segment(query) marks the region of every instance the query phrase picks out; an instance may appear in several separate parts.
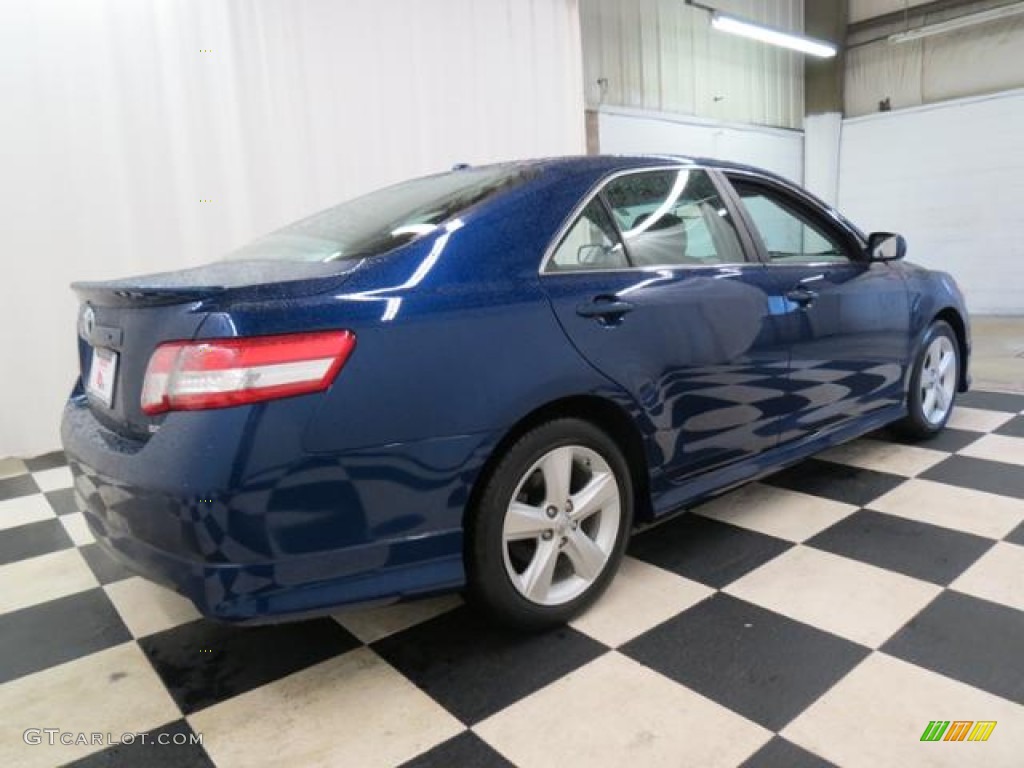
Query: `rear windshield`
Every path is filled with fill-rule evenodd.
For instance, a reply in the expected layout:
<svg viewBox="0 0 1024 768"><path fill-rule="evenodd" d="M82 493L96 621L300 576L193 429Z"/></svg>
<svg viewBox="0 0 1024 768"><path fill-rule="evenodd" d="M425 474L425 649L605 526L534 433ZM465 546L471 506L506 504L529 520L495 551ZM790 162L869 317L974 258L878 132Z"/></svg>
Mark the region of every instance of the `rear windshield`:
<svg viewBox="0 0 1024 768"><path fill-rule="evenodd" d="M529 177L525 168L506 165L459 169L446 173L415 179L382 189L322 211L260 238L226 256L230 260L250 259L319 262L354 259L385 253L431 232L439 226L492 196L518 185Z"/></svg>

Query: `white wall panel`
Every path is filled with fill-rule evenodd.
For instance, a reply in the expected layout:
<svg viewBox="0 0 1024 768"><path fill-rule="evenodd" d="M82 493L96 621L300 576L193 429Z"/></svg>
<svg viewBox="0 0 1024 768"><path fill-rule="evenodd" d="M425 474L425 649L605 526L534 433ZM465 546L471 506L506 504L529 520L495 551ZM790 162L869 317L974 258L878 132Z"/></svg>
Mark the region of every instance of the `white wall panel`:
<svg viewBox="0 0 1024 768"><path fill-rule="evenodd" d="M674 154L709 157L745 163L765 168L800 183L803 177L803 134L798 131L737 124L729 124L674 115L608 108L599 113L601 153L622 154Z"/></svg>
<svg viewBox="0 0 1024 768"><path fill-rule="evenodd" d="M803 118L803 59L801 54L711 30L708 12L687 5L681 0L580 0L587 108L610 106L689 114L727 121L798 128ZM710 4L742 17L799 33L803 28L803 0L719 0ZM608 83L603 89L599 80Z"/></svg>
<svg viewBox="0 0 1024 768"><path fill-rule="evenodd" d="M203 262L297 217L388 182L466 162L582 152L584 148L581 57L577 0L260 0L6 0L0 30L0 243L4 258L0 347L5 350L0 387L0 457L55 448L61 406L74 378L76 304L66 285L73 280L119 276Z"/></svg>
<svg viewBox="0 0 1024 768"><path fill-rule="evenodd" d="M804 172L803 185L811 192L830 205L836 206L838 201L839 181L839 157L842 127L842 115L837 112L806 116L804 128Z"/></svg>
<svg viewBox="0 0 1024 768"><path fill-rule="evenodd" d="M846 120L842 126L839 208L865 229L899 231L909 239L909 259L926 266L951 272L964 289L972 312L1024 314L1024 239L1020 230L1024 205L1024 89L1013 92Z"/></svg>

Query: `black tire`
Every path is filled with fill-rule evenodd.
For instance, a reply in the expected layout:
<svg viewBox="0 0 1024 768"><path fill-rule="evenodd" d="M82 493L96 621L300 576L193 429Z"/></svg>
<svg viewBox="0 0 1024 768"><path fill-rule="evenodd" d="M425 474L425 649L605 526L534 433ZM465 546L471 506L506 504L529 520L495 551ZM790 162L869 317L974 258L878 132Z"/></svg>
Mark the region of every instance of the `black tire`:
<svg viewBox="0 0 1024 768"><path fill-rule="evenodd" d="M893 426L900 435L915 440L926 440L936 435L946 426L955 405L955 397L959 381L960 350L957 338L952 328L945 321L937 320L927 329L913 364L907 396L907 415ZM922 376L929 350L938 338L946 338L950 343L955 357L952 364L954 381L953 391L949 405L941 419L931 421L926 414L922 384Z"/></svg>
<svg viewBox="0 0 1024 768"><path fill-rule="evenodd" d="M634 502L629 469L621 451L609 436L589 422L573 418L561 418L542 424L525 434L509 447L485 479L476 504L467 515L465 556L468 581L467 596L473 604L501 623L518 629L537 630L565 623L589 606L606 588L618 569L632 526ZM572 531L544 532L548 539L526 539L506 548L504 525L514 494L522 482L519 500L525 501L530 487L545 500L537 502L536 510L548 510L546 479L541 469L535 469L526 480L527 473L554 450L571 446L571 487L590 482L600 474L588 469L594 459L588 457L580 461L576 451L593 451L611 471L618 488L618 515L613 504L602 504L591 525L595 539L603 539L610 551L602 569L588 586L582 586L587 581L575 573L575 561L566 550L555 550L552 584L573 586L563 592L567 596L575 589L583 589L581 593L559 604L541 604L530 599L513 582L513 547L527 548L523 559L532 562L528 548L533 547L534 559L540 556L540 547L573 547L561 533L573 538L588 526L586 520L572 524L570 514L574 511L569 503L559 510L557 521L572 526ZM536 488L538 472L540 477L542 491ZM559 572L565 576L560 583L557 579ZM611 521L616 518L618 522L617 530Z"/></svg>

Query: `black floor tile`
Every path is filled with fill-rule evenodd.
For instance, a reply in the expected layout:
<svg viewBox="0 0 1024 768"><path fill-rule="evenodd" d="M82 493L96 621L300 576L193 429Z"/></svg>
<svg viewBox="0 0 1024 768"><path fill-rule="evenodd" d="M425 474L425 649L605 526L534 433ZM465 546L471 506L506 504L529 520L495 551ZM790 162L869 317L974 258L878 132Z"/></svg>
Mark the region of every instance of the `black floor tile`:
<svg viewBox="0 0 1024 768"><path fill-rule="evenodd" d="M694 514L684 514L634 537L629 548L630 555L686 577L716 588L725 586L792 547L792 543L770 536Z"/></svg>
<svg viewBox="0 0 1024 768"><path fill-rule="evenodd" d="M1018 415L995 430L995 434L1014 437L1024 438L1024 415Z"/></svg>
<svg viewBox="0 0 1024 768"><path fill-rule="evenodd" d="M887 493L905 481L904 477L817 459L810 459L763 479L764 483L778 487L814 495L857 506L866 506L872 501Z"/></svg>
<svg viewBox="0 0 1024 768"><path fill-rule="evenodd" d="M910 438L890 428L880 430L870 435L872 438L888 442L914 446L951 453L959 451L982 437L984 433L947 428L937 434L925 439Z"/></svg>
<svg viewBox="0 0 1024 768"><path fill-rule="evenodd" d="M596 658L607 650L603 645L569 627L563 627L541 634L528 634L513 632L490 622L477 612L463 606L429 621L375 643L373 649L403 674L467 725L472 725Z"/></svg>
<svg viewBox="0 0 1024 768"><path fill-rule="evenodd" d="M62 515L75 513L80 511L80 510L74 498L74 492L72 488L66 488L48 492L44 495L57 515Z"/></svg>
<svg viewBox="0 0 1024 768"><path fill-rule="evenodd" d="M946 591L941 594L882 647L884 652L1024 705L1024 665L1021 661L1024 644L1024 612L952 591Z"/></svg>
<svg viewBox="0 0 1024 768"><path fill-rule="evenodd" d="M1024 546L1024 523L1023 523L1008 534L1004 539L1008 542Z"/></svg>
<svg viewBox="0 0 1024 768"><path fill-rule="evenodd" d="M994 544L992 540L903 518L862 509L816 535L805 543L810 546L941 585L948 585Z"/></svg>
<svg viewBox="0 0 1024 768"><path fill-rule="evenodd" d="M186 715L254 688L276 680L359 646L359 642L330 617L307 621L254 627L240 627L201 619L137 640L178 705Z"/></svg>
<svg viewBox="0 0 1024 768"><path fill-rule="evenodd" d="M965 393L961 393L956 396L955 404L967 407L998 411L1017 413L1024 411L1024 395L975 390Z"/></svg>
<svg viewBox="0 0 1024 768"><path fill-rule="evenodd" d="M102 590L97 588L0 615L0 635L4 649L0 656L0 683L87 655L130 640L131 636L113 605Z"/></svg>
<svg viewBox="0 0 1024 768"><path fill-rule="evenodd" d="M185 720L181 719L136 736L131 744L116 744L68 764L64 768L133 768L140 765L149 768L214 768L214 764L201 745L191 742L196 735Z"/></svg>
<svg viewBox="0 0 1024 768"><path fill-rule="evenodd" d="M67 462L63 451L55 451L29 459L24 460L25 466L31 471L40 471L66 466Z"/></svg>
<svg viewBox="0 0 1024 768"><path fill-rule="evenodd" d="M772 730L778 731L799 714L870 653L869 649L725 594L719 593L624 645L620 651L672 679Z"/></svg>
<svg viewBox="0 0 1024 768"><path fill-rule="evenodd" d="M7 529L0 533L0 565L41 555L72 547L73 543L60 521L55 518L48 519Z"/></svg>
<svg viewBox="0 0 1024 768"><path fill-rule="evenodd" d="M100 545L94 542L79 548L81 554L101 585L104 585L136 575L115 560L102 549Z"/></svg>
<svg viewBox="0 0 1024 768"><path fill-rule="evenodd" d="M457 768L461 767L484 768L514 768L512 764L470 730L464 732L403 764L401 768Z"/></svg>
<svg viewBox="0 0 1024 768"><path fill-rule="evenodd" d="M1024 467L1005 463L958 455L949 457L921 474L921 478L1020 499L1024 499Z"/></svg>
<svg viewBox="0 0 1024 768"><path fill-rule="evenodd" d="M0 501L39 493L39 489L30 474L24 474L0 479Z"/></svg>
<svg viewBox="0 0 1024 768"><path fill-rule="evenodd" d="M779 736L775 736L757 752L741 764L740 768L835 768L834 764L786 740Z"/></svg>

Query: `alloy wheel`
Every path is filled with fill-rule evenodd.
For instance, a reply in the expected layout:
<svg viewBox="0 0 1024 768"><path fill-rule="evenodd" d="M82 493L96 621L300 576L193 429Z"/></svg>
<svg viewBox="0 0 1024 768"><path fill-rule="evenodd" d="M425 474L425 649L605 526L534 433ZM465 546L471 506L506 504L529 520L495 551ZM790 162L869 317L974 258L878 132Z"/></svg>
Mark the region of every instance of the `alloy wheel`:
<svg viewBox="0 0 1024 768"><path fill-rule="evenodd" d="M935 337L926 350L920 373L920 387L922 415L928 423L934 426L942 423L952 407L957 379L956 351L952 341L946 336L940 335Z"/></svg>
<svg viewBox="0 0 1024 768"><path fill-rule="evenodd" d="M552 449L535 462L519 481L506 512L502 528L503 556L506 573L519 594L532 603L549 606L564 604L578 597L594 583L605 569L614 551L620 523L621 494L615 475L608 462L595 451L580 445L568 445Z"/></svg>

